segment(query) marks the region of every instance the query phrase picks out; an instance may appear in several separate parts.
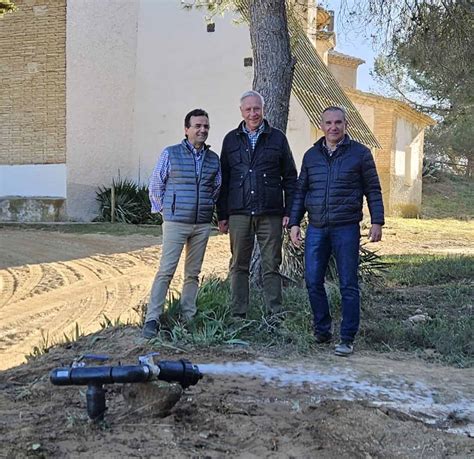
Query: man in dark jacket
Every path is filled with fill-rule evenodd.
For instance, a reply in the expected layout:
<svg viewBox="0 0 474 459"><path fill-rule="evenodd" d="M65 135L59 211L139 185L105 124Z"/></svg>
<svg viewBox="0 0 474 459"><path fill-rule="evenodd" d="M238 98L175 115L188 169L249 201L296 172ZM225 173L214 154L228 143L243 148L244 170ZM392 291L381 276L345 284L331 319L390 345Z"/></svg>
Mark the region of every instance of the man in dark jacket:
<svg viewBox="0 0 474 459"><path fill-rule="evenodd" d="M300 222L307 210L309 222L306 234L305 247L305 280L313 313L316 339L318 343L328 342L332 339L331 320L328 301L324 285L324 280L331 252L335 256L339 277L342 302L342 319L340 331L341 342L335 348L336 355L347 356L353 352L353 342L359 327L360 306L358 276L360 235L360 222L362 218L363 195L366 196L372 223L368 239L373 242L381 241L384 212L380 184L372 154L367 147L349 138L346 132L347 125L345 111L338 107L327 107L322 115L321 128L325 136L319 140L305 153L292 207L289 225L291 229L291 240L298 247L301 243Z"/></svg>
<svg viewBox="0 0 474 459"><path fill-rule="evenodd" d="M196 300L198 289L198 280L211 228L211 221L221 182L219 157L205 143L210 129L208 113L201 109L195 109L187 114L184 121L185 139L179 144L167 147L163 150L150 179L149 193L153 213L163 213L163 235L162 252L159 269L152 286L143 333L144 338L152 338L156 336L160 325L160 319L170 283L173 277L183 249L186 246L185 275L180 303L183 321L189 321L196 313Z"/></svg>
<svg viewBox="0 0 474 459"><path fill-rule="evenodd" d="M240 98L240 108L243 120L237 128L229 132L224 138L221 155L222 181L221 193L217 205L220 232L230 233L232 258L230 272L232 296L232 312L235 317L246 317L249 301L249 268L255 237L258 242L262 259L263 285L267 310L275 314L281 312L282 304L280 266L281 262L282 228L287 226L291 200L297 176L296 168L288 142L283 132L270 126L263 116L264 102L262 96L254 91L248 91Z"/></svg>

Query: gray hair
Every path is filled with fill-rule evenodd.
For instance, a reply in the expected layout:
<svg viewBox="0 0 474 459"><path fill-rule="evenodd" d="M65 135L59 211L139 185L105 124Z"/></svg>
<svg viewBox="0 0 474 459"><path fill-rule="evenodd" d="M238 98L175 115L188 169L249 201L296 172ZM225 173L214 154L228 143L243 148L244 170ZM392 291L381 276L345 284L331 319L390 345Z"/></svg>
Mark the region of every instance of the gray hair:
<svg viewBox="0 0 474 459"><path fill-rule="evenodd" d="M325 108L321 115L321 122L323 115L327 112L333 112L338 111L342 113L344 121L347 121L347 114L345 108L338 106L330 106L326 108Z"/></svg>
<svg viewBox="0 0 474 459"><path fill-rule="evenodd" d="M264 107L264 99L262 95L256 91L252 90L250 90L243 93L240 98L240 106L242 106L242 104L243 100L249 97L258 97L261 101L262 107Z"/></svg>

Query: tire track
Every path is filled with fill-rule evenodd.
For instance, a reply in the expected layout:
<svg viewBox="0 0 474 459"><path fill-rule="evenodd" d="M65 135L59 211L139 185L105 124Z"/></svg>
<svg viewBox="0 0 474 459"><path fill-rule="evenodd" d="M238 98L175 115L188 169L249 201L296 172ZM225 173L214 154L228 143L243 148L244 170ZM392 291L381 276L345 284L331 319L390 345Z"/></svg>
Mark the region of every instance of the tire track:
<svg viewBox="0 0 474 459"><path fill-rule="evenodd" d="M18 301L24 297L40 283L43 277L43 269L41 265L27 265L22 267L3 270L0 270L0 276L5 286L5 292L2 288L2 298L8 298L2 305L3 306L8 303ZM8 278L12 279L9 282Z"/></svg>
<svg viewBox="0 0 474 459"><path fill-rule="evenodd" d="M48 337L49 344L63 338L65 334L72 337L77 322L81 331L85 334L100 330L100 323L104 321L104 314L112 321L120 317L123 322L136 316L132 309L145 299L156 269L140 262L139 257L124 257L95 257L63 263L57 263L41 266L45 272L54 273L48 277L56 282L56 289L49 283L47 289L38 287L40 282L29 282L30 291L24 288L28 286L24 283L21 293L16 295L16 301L8 301L0 311L0 368L5 367L3 355L8 354L9 363L21 363L33 347L42 343L42 333ZM63 281L74 272L75 283ZM111 263L123 266L122 270Z"/></svg>
<svg viewBox="0 0 474 459"><path fill-rule="evenodd" d="M105 316L113 323L118 317L123 322L136 318L137 314L133 309L147 300L152 281L155 275L161 253L160 246L154 246L128 252L111 254L96 254L88 257L65 261L28 265L0 270L2 301L0 309L0 370L25 362L25 355L31 352L34 346L43 346L46 337L49 345L58 340L64 340L64 334L72 338L77 323L82 333L89 334L100 329ZM204 263L202 275L209 276L212 272L227 271L228 261L228 241L224 238L212 238L217 252L213 252L211 240ZM172 284L172 289L179 289L183 277L184 253Z"/></svg>

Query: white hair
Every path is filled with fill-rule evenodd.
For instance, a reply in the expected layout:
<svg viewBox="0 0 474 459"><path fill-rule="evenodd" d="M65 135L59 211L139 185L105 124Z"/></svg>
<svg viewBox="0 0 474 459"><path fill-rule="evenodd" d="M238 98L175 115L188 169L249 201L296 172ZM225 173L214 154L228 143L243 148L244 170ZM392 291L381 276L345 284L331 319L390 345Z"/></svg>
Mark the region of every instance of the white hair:
<svg viewBox="0 0 474 459"><path fill-rule="evenodd" d="M264 99L262 95L256 91L252 90L250 90L243 93L240 98L240 106L242 106L242 104L243 100L249 97L258 97L261 101L262 107L264 107Z"/></svg>

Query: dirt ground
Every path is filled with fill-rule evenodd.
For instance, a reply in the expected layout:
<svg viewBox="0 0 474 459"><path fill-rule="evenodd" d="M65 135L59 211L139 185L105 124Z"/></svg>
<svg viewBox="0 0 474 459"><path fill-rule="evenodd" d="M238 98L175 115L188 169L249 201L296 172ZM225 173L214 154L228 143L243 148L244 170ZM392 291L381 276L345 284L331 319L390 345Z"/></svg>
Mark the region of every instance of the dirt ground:
<svg viewBox="0 0 474 459"><path fill-rule="evenodd" d="M294 356L280 356L263 351L236 348L190 349L185 353L162 348L159 359L189 359L203 370L205 376L198 384L187 389L169 416L163 418L140 414L140 408L130 410L126 408L120 384L108 385L106 421L98 426L88 420L85 407L85 386L57 387L47 382L50 369L64 365L85 352L106 353L125 363L137 363L137 356L150 352L150 345L143 342L138 329L127 327L118 332L110 330L80 340L69 347L58 348L28 364L0 372L0 435L2 439L1 457L115 458L119 457L270 458L420 458L471 457L474 453L474 440L464 433L472 419L474 374L452 368L428 366L417 361L398 361L367 354L357 354L350 359L339 359L326 349L317 353L314 358L296 360ZM466 392L471 395L471 400L465 400Z"/></svg>
<svg viewBox="0 0 474 459"><path fill-rule="evenodd" d="M146 300L160 255L159 239L149 236L120 236L72 234L9 228L0 228L0 239L0 417L1 457L225 457L348 457L474 457L474 372L432 365L414 359L393 359L373 353L357 353L347 361L333 356L330 348L323 348L311 359L299 360L292 356L232 347L215 350L189 349L184 353L160 348L160 359L186 358L206 369L204 379L189 389L167 418L144 417L125 408L120 385L109 386L106 423L100 427L90 423L85 410L85 387L54 387L48 381L49 370L69 363L84 352L105 353L125 363L136 363L138 356L151 351L150 345L142 341L138 328L128 327L112 335L108 329L94 336L105 314L110 319L134 319L133 307ZM449 224L421 233L415 226L408 232L392 221L385 228L384 242L378 245L381 253L472 253L472 231L450 238ZM210 240L202 274L226 276L229 256L228 237L215 235ZM72 345L58 348L28 364L23 364L32 347L73 332L75 322L87 336ZM178 289L181 280L179 276L172 285Z"/></svg>

